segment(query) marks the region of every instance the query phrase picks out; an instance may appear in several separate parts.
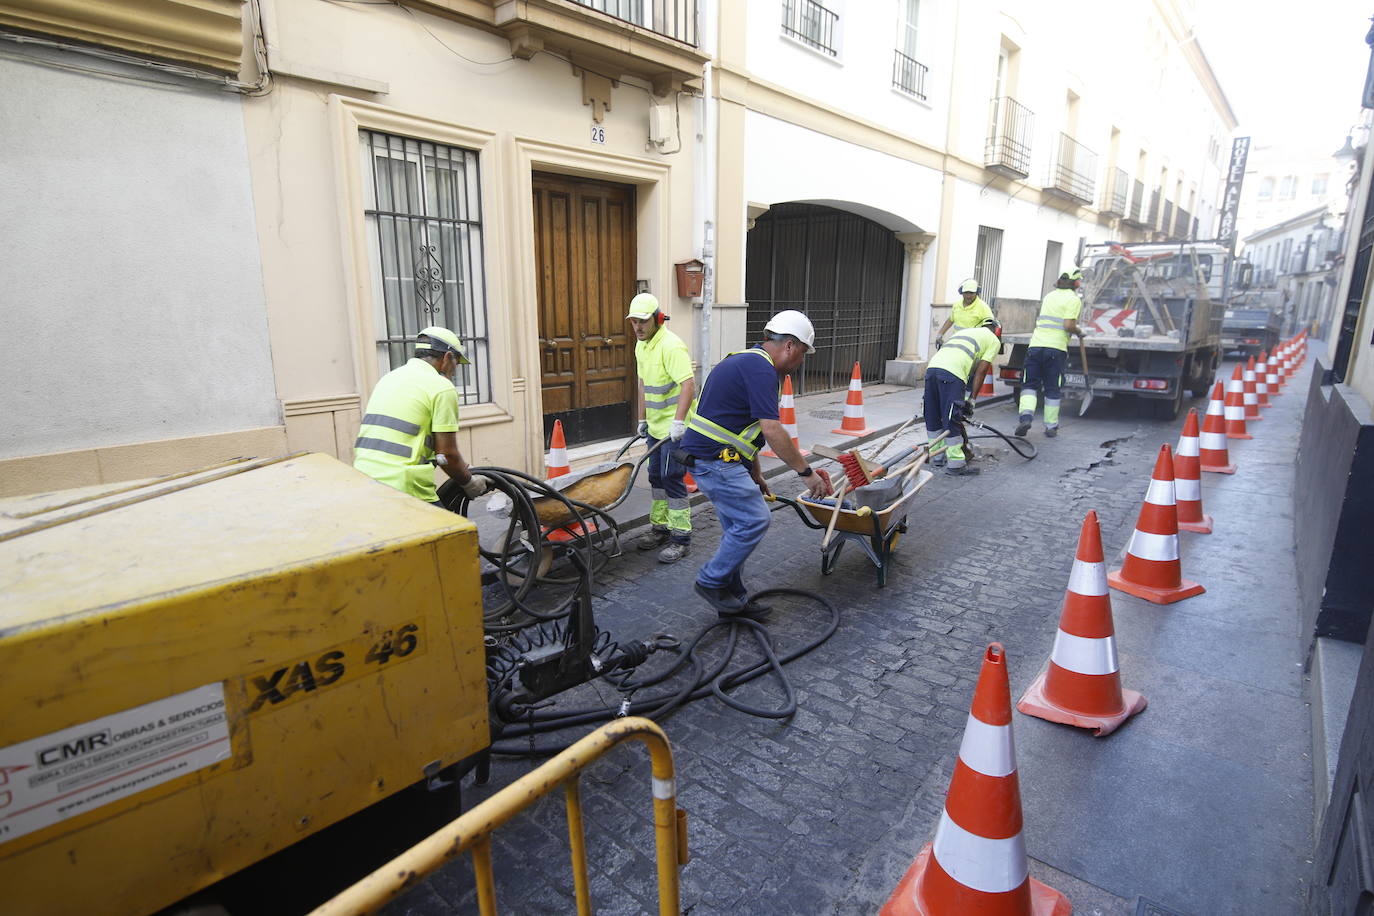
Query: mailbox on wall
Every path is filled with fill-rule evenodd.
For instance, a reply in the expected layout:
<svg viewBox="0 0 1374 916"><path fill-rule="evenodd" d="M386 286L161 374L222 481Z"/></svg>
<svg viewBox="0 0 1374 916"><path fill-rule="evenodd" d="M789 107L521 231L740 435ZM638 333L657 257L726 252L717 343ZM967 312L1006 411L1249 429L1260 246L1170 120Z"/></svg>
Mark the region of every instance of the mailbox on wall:
<svg viewBox="0 0 1374 916"><path fill-rule="evenodd" d="M704 263L696 258L675 265L676 269L677 291L679 296L685 298L699 297L702 293L704 274Z"/></svg>

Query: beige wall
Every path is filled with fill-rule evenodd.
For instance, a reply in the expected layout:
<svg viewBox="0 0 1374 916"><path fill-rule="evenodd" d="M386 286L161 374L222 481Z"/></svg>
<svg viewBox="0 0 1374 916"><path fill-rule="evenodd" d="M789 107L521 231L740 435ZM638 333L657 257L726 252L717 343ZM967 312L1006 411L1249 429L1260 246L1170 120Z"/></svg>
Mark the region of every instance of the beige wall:
<svg viewBox="0 0 1374 916"><path fill-rule="evenodd" d="M693 110L690 96L678 99L681 151L667 155L648 145L650 95L642 79L626 78L608 94L604 146L590 142L593 108L584 103L584 79L569 63L542 52L529 60L513 59L507 39L455 21L385 5L274 3L270 8L269 39L274 55L302 77L280 76L274 94L245 108L274 364L290 444L349 458L361 408L377 376L372 315L375 305L364 222L358 129L371 129L477 150L481 173L492 402L463 408L460 446L468 460L533 470L541 467L543 447L530 172L550 171L636 185L638 195L638 277L646 280L674 314L677 333L694 342L692 310L672 293L672 264L692 256Z"/></svg>

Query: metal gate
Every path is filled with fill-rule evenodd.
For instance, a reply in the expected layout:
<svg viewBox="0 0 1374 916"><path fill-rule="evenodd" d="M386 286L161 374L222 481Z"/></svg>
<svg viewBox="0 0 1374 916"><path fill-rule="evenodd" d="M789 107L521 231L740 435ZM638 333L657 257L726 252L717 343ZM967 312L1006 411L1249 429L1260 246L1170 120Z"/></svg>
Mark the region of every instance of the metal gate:
<svg viewBox="0 0 1374 916"><path fill-rule="evenodd" d="M807 357L799 376L792 379L798 395L847 388L854 362L859 361L865 382L881 382L887 361L897 356L904 247L892 231L868 219L830 207L797 203L778 204L759 217L747 237L746 262L747 336L751 344L761 339L763 326L771 315L786 308L804 311L815 325L817 352Z"/></svg>

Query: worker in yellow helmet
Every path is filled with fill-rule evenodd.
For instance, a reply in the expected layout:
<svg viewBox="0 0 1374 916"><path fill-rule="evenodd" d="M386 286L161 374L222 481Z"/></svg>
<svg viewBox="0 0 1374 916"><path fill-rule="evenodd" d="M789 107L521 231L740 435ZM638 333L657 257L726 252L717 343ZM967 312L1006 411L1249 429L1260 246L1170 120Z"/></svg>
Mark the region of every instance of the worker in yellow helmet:
<svg viewBox="0 0 1374 916"><path fill-rule="evenodd" d="M943 346L946 333L952 328L963 329L978 327L990 320L994 320L993 312L987 303L981 299L981 289L977 280L971 278L962 282L959 287L960 301L953 304L950 314L941 327L937 335L936 347Z"/></svg>
<svg viewBox="0 0 1374 916"><path fill-rule="evenodd" d="M1001 327L995 319L989 318L976 328L964 329L953 335L930 361L924 380L924 418L928 435L933 439L943 431L947 435L945 452L934 457L931 464L946 466L946 473L955 476L969 476L979 474L979 468L968 466L963 447L963 421L972 417L973 395L981 386L995 359L1002 352Z"/></svg>
<svg viewBox="0 0 1374 916"><path fill-rule="evenodd" d="M648 460L648 477L651 490L650 529L636 543L639 550L659 549L658 560L663 563L675 563L690 552L691 532L690 508L685 480L686 468L672 457L672 449L685 433L687 415L694 402L695 380L687 345L679 336L665 326L666 317L654 295L641 292L631 300L627 316L637 340L635 351L638 374L639 434L645 437L648 447L652 448L665 438L669 440Z"/></svg>
<svg viewBox="0 0 1374 916"><path fill-rule="evenodd" d="M1015 435L1024 437L1031 427L1040 388L1044 390L1043 417L1046 437L1058 436L1062 376L1067 362L1068 339L1070 335L1085 336L1078 324L1082 303L1078 291L1083 275L1080 269L1075 268L1061 274L1054 289L1044 297L1025 357L1023 382L1018 404L1019 417Z"/></svg>
<svg viewBox="0 0 1374 916"><path fill-rule="evenodd" d="M489 485L486 477L472 474L457 447L458 401L455 383L458 366L469 363L456 334L450 329L434 326L420 331L413 357L406 363L380 378L369 399L355 446L354 468L379 481L432 504L439 505L434 477L434 464L440 465L470 499L483 495Z"/></svg>

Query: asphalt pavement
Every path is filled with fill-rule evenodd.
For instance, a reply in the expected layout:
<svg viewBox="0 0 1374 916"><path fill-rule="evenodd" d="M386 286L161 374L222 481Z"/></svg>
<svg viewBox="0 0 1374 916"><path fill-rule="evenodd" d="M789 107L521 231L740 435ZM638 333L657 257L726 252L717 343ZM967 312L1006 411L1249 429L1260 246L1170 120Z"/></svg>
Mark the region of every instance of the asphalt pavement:
<svg viewBox="0 0 1374 916"><path fill-rule="evenodd" d="M935 477L914 499L886 588L879 589L870 560L850 548L829 577L820 574L820 536L782 507L744 575L750 589L786 586L817 591L837 607L840 625L831 639L786 666L799 711L783 720L748 715L709 697L680 708L662 722L675 750L680 805L688 812L690 863L681 870L683 911L694 914L856 914L876 912L937 825L985 645L1002 642L1017 698L1050 655L1082 516L1096 509L1110 566L1131 535L1160 445L1174 445L1183 422L1138 419L1133 405L1100 399L1085 418L1066 408L1061 435L1048 441L1038 423L1030 435L1040 455L1024 461L998 440L979 440L978 478ZM1129 914L1146 904L1186 916L1281 916L1301 911L1312 824L1310 729L1299 643L1292 528L1292 466L1309 366L1305 366L1251 430L1255 439L1230 443L1236 475L1203 474L1204 509L1216 519L1214 534L1181 534L1183 574L1206 585L1207 593L1164 608L1112 591L1122 682L1148 697L1149 707L1107 738L1016 713L1013 721L1031 873L1070 896L1077 914ZM592 893L597 913L657 913L648 761L637 747L622 748L593 766L583 780ZM696 570L713 550L720 531L708 502L695 505L693 555L672 567L629 549L597 575L595 610L598 625L622 642L668 632L687 642L716 618L690 589ZM502 912L525 914L574 912L562 794L556 793L495 834L497 893ZM476 913L471 867L464 858L438 871L387 910L394 914ZM767 624L776 648L784 653L824 634L830 613L814 600L778 597ZM837 422L842 393L798 404L804 446ZM900 388L865 397L884 412L874 428L891 429L917 409L919 392ZM529 760L498 757L489 786L463 789L470 805L531 769ZM786 698L776 678L764 677L731 692L747 704L777 708ZM559 698L559 706L616 706L616 689L601 681ZM728 628L716 628L699 647L707 660L723 654ZM1015 424L1012 407L980 410L979 417L1006 431ZM752 636L741 633L735 658L760 658ZM641 671L664 671L672 658L660 652ZM784 473L773 484L780 493L802 489Z"/></svg>

